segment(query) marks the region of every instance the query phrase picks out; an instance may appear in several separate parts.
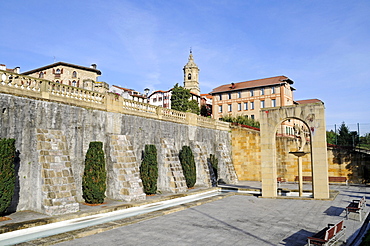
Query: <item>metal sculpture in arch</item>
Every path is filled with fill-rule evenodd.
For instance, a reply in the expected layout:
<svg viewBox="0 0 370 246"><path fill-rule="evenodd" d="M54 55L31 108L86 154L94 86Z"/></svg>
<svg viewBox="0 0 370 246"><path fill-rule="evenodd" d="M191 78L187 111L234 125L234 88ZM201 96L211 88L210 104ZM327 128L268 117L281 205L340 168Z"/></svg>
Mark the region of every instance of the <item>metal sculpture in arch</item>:
<svg viewBox="0 0 370 246"><path fill-rule="evenodd" d="M326 136L325 107L323 102L317 100L317 102L311 103L265 109L260 110L260 123L261 145L261 164L262 194L263 197L277 197L277 176L276 153L276 141L275 136L277 128L281 123L288 119L296 119L302 121L309 129L311 139L310 143L312 179L313 197L316 199L329 199L328 170Z"/></svg>

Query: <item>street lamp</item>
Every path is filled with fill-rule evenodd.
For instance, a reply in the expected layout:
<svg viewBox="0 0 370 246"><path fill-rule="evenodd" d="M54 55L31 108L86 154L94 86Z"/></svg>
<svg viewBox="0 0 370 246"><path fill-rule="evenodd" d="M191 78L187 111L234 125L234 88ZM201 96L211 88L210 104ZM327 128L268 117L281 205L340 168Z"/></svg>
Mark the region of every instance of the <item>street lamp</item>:
<svg viewBox="0 0 370 246"><path fill-rule="evenodd" d="M149 103L148 96L148 92L149 94L150 90L149 88L145 88L144 91L147 101L147 103Z"/></svg>

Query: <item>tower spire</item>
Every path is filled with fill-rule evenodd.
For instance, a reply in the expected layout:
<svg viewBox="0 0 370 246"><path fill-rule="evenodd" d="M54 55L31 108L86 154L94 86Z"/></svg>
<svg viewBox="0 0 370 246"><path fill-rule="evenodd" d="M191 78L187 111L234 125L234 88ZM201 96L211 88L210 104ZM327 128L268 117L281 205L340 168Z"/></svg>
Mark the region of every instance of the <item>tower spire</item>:
<svg viewBox="0 0 370 246"><path fill-rule="evenodd" d="M190 46L190 52L188 60L188 62L184 67L183 69L184 73L184 88L189 89L193 93L200 95L200 91L198 79L199 69L197 65L195 64L192 53L192 49Z"/></svg>

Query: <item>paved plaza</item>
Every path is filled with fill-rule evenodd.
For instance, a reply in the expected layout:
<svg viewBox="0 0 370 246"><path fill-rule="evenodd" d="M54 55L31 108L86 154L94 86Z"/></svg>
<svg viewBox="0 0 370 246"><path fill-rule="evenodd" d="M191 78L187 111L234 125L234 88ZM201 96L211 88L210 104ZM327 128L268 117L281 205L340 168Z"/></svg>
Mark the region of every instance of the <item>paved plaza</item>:
<svg viewBox="0 0 370 246"><path fill-rule="evenodd" d="M307 245L307 236L312 235L325 227L330 223L336 223L345 217L345 207L354 199L369 195L370 187L364 186L354 186L332 185L329 189L340 191L334 200L273 199L259 198L254 196L238 195L229 196L222 199L184 210L121 227L90 236L56 244L61 246L74 245L194 245ZM346 228L346 241L352 242L364 222L359 221L358 215L351 213L349 219L344 221ZM244 182L243 185L258 186L258 182ZM292 184L283 184L281 188L291 188ZM364 209L367 216L368 206Z"/></svg>

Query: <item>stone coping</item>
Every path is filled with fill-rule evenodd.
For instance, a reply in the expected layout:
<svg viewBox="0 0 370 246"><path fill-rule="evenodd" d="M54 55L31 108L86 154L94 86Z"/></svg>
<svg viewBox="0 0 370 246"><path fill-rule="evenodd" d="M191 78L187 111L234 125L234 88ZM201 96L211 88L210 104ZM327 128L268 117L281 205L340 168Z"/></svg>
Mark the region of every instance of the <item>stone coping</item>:
<svg viewBox="0 0 370 246"><path fill-rule="evenodd" d="M197 188L190 190L186 193L172 194L158 194L154 196L147 196L147 199L143 201L133 202L128 203L117 201L107 200L107 202L97 206L89 206L82 203L80 205L80 211L74 213L62 215L50 216L43 214L31 211L23 211L17 212L5 217L19 217L14 219L20 221L18 222L12 222L12 219L6 221L0 222L0 234L4 233L28 228L43 225L67 220L84 217L92 215L110 212L144 205L157 202L178 198L214 190L218 190L217 186L212 188ZM24 212L28 212L27 218L20 222L22 216Z"/></svg>

